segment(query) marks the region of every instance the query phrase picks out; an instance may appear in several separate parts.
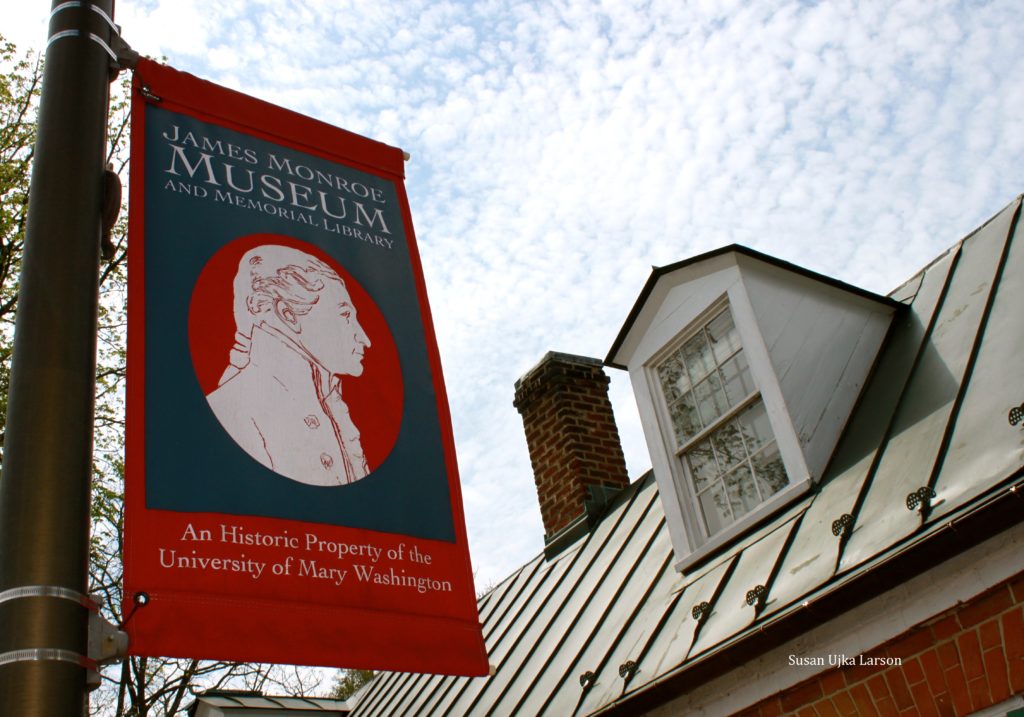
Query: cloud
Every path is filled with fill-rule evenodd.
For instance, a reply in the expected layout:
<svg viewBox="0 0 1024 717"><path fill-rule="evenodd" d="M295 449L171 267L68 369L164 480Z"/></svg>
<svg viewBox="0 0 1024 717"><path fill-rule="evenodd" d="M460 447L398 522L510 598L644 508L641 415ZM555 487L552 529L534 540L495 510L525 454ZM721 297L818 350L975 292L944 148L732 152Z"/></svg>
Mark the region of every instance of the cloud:
<svg viewBox="0 0 1024 717"><path fill-rule="evenodd" d="M607 0L338 2L325 0L199 4L191 0L155 0L118 6L129 43L148 55L165 55L180 68L409 150L408 187L452 405L473 557L481 583L495 582L542 548L542 531L521 424L512 404L512 383L550 349L603 358L653 265L665 264L735 241L874 291L890 290L1024 189L1024 95L1017 87L1024 65L1017 30L1024 19L1024 5L1008 0L983 3L926 0L809 2L614 2ZM651 465L625 376L613 370L612 394L632 475Z"/></svg>

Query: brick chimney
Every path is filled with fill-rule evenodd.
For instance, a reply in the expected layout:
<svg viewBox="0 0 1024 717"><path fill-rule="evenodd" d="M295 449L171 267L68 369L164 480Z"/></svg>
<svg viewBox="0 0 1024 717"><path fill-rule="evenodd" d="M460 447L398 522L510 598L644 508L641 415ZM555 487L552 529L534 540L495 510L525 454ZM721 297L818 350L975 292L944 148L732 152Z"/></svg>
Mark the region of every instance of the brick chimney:
<svg viewBox="0 0 1024 717"><path fill-rule="evenodd" d="M608 394L609 380L599 359L549 352L537 365L516 382L514 405L522 416L536 484L545 533L545 542L549 545L569 528L582 525L584 530L599 517L610 496L630 485L618 432Z"/></svg>

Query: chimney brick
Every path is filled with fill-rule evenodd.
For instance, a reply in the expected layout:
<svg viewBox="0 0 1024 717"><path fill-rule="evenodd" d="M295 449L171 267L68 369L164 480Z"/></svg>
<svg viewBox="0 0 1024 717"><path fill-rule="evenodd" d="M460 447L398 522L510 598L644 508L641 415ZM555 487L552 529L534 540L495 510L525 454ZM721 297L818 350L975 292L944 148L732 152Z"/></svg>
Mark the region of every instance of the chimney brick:
<svg viewBox="0 0 1024 717"><path fill-rule="evenodd" d="M561 531L586 513L586 501L599 498L598 491L590 492L592 486L606 492L627 487L629 482L619 436L607 390L610 382L599 359L549 352L538 365L516 382L514 405L522 416L544 525L546 542L550 542Z"/></svg>

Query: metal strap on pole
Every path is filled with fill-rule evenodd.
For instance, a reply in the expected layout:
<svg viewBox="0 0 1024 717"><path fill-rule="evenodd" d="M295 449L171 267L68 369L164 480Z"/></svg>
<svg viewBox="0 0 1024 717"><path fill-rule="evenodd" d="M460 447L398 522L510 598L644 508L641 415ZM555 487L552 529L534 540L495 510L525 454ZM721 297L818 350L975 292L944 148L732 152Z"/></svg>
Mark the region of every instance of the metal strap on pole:
<svg viewBox="0 0 1024 717"><path fill-rule="evenodd" d="M49 597L65 599L79 604L92 612L98 611L98 605L91 596L61 586L38 585L34 586L21 586L0 592L0 603L18 599L38 597Z"/></svg>
<svg viewBox="0 0 1024 717"><path fill-rule="evenodd" d="M52 21L56 15L68 9L79 8L83 6L82 0L69 0L69 1L58 4L51 11L49 18ZM88 4L89 9L99 15L114 32L120 34L120 29L113 21L110 15L105 12L102 8L96 5Z"/></svg>
<svg viewBox="0 0 1024 717"><path fill-rule="evenodd" d="M103 9L96 5L88 5L88 8L105 22L110 40L105 39L94 32L83 33L81 29L66 29L53 32L48 38L46 49L59 40L80 37L84 35L103 49L117 68L133 67L138 57L138 53L134 52L121 37L121 29ZM69 0L58 5L50 12L51 27L56 16L65 11L83 7L81 0Z"/></svg>
<svg viewBox="0 0 1024 717"><path fill-rule="evenodd" d="M68 650L44 648L36 648L34 649L25 649L12 651L0 654L0 666L22 662L41 662L45 661L69 663L88 670L94 670L98 667L96 661Z"/></svg>

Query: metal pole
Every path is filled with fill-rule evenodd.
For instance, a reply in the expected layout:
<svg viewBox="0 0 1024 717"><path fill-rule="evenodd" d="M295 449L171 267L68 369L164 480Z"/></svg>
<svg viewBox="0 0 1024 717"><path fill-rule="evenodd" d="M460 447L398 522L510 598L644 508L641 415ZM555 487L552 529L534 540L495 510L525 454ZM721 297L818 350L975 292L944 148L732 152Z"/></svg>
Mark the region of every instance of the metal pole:
<svg viewBox="0 0 1024 717"><path fill-rule="evenodd" d="M85 714L88 610L77 597L87 591L101 194L110 77L113 0L52 1L18 304L0 494L0 715L27 717L63 717Z"/></svg>

